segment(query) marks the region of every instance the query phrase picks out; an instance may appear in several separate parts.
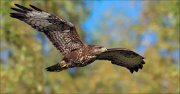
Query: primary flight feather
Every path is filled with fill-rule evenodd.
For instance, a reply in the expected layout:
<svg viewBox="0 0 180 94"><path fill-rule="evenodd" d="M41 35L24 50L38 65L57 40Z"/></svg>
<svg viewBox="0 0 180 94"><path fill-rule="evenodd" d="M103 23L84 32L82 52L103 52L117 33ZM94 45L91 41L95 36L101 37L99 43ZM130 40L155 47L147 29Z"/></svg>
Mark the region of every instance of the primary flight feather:
<svg viewBox="0 0 180 94"><path fill-rule="evenodd" d="M76 67L83 67L95 61L96 60L109 60L113 64L125 67L130 70L131 74L135 71L137 72L138 70L143 68L143 64L145 64L144 60L143 62L144 57L128 49L120 48L115 48L107 49L104 47L96 45L89 45L82 41L79 36L74 25L70 22L56 16L48 13L32 5L29 6L33 9L30 9L25 7L18 4L14 5L18 7L16 8L10 8L15 11L17 12L13 13L10 13L10 16L14 18L18 19L28 24L39 31L44 33L52 43L60 52L63 56L64 56L62 60L56 64L46 68L47 70L52 72L55 71L61 71L69 68Z"/></svg>

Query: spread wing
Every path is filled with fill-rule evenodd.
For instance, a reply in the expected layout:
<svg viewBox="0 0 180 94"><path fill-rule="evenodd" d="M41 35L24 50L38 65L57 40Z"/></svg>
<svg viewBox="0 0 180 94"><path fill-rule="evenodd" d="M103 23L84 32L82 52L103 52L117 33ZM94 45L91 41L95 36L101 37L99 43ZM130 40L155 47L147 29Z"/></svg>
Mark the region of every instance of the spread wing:
<svg viewBox="0 0 180 94"><path fill-rule="evenodd" d="M125 67L130 70L130 71L132 74L135 70L137 73L138 69L142 69L143 68L143 64L144 64L146 63L142 60L145 58L140 55L130 50L121 48L114 48L112 49L106 49L108 50L100 54L97 58L97 59L102 60L107 60L111 61L112 64L121 65L119 66Z"/></svg>
<svg viewBox="0 0 180 94"><path fill-rule="evenodd" d="M34 28L41 32L43 32L49 39L54 45L63 55L68 53L74 50L80 49L81 47L86 45L85 43L80 40L80 38L77 33L76 30L75 26L72 23L57 17L57 16L50 14L32 5L29 6L33 9L30 9L17 4L14 4L19 8L10 8L18 13L10 13L10 16L14 18L18 19L30 25Z"/></svg>

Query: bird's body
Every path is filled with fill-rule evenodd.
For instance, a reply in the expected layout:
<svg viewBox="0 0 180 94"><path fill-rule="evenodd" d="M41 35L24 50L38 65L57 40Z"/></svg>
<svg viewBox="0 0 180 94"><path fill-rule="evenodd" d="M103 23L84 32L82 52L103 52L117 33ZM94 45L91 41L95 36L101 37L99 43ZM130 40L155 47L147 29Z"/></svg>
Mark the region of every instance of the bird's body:
<svg viewBox="0 0 180 94"><path fill-rule="evenodd" d="M60 70L57 69L57 71L61 71L61 69L65 69L75 67L83 67L89 64L90 64L97 59L97 56L101 54L103 52L107 50L106 48L100 46L92 45L88 45L81 48L82 49L75 50L65 55L64 56L64 57L61 62L56 63L58 64L52 65L54 66L58 66L56 65L60 66L59 65L63 67L64 68L59 68ZM54 69L54 67L53 69L51 65L49 68L48 66L48 71L53 71ZM96 48L100 48L101 49L96 49Z"/></svg>
<svg viewBox="0 0 180 94"><path fill-rule="evenodd" d="M32 5L30 5L34 10L27 8L17 4L14 4L19 8L10 8L12 9L18 12L19 13L10 13L11 15L10 16L14 18L18 19L30 25L34 28L41 32L43 32L52 43L60 52L64 57L63 58L63 59L56 64L51 66L47 68L47 71L61 71L69 68L76 67L83 67L95 61L96 60L107 60L111 61L112 64L121 65L119 66L125 67L130 70L132 74L135 70L137 73L138 69L142 69L143 65L146 63L142 60L145 59L140 55L130 50L121 48L115 48L107 49L104 47L96 45L89 45L82 41L81 40L78 34L74 25L70 22L56 16L48 13Z"/></svg>

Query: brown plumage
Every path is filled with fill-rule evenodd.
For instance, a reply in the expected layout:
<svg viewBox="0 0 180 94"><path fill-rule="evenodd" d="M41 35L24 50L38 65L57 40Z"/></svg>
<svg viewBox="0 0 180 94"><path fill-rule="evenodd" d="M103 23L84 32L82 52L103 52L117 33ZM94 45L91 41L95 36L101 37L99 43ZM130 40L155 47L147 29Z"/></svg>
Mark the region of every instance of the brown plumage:
<svg viewBox="0 0 180 94"><path fill-rule="evenodd" d="M107 49L101 46L93 45L87 45L85 42L81 41L81 40L76 31L76 29L74 25L70 22L56 16L48 13L32 5L29 6L33 9L30 9L17 4L14 5L18 7L19 8L10 8L15 11L17 12L15 13L10 13L10 16L14 18L18 19L28 24L39 31L44 33L53 44L63 55L64 56L62 60L56 64L51 66L47 68L46 67L47 71L61 71L69 68L76 67L83 67L91 63L96 60L107 60L111 61L112 64L121 65L119 66L125 67L130 70L132 74L135 70L137 73L138 69L143 69L143 64L145 64L146 63L142 60L145 59L140 55L130 50L121 48L117 48Z"/></svg>

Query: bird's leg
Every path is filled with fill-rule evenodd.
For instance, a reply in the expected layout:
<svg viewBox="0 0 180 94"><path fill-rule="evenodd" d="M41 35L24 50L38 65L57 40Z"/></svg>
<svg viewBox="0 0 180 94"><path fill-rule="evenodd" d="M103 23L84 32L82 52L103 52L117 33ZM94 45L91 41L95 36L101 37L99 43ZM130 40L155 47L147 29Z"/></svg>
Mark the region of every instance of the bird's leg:
<svg viewBox="0 0 180 94"><path fill-rule="evenodd" d="M70 68L75 67L75 64L70 62L67 62L63 60L64 61L59 62L59 65L62 70Z"/></svg>
<svg viewBox="0 0 180 94"><path fill-rule="evenodd" d="M60 62L59 63L60 67L63 68L67 68L68 66L68 65L64 60Z"/></svg>

